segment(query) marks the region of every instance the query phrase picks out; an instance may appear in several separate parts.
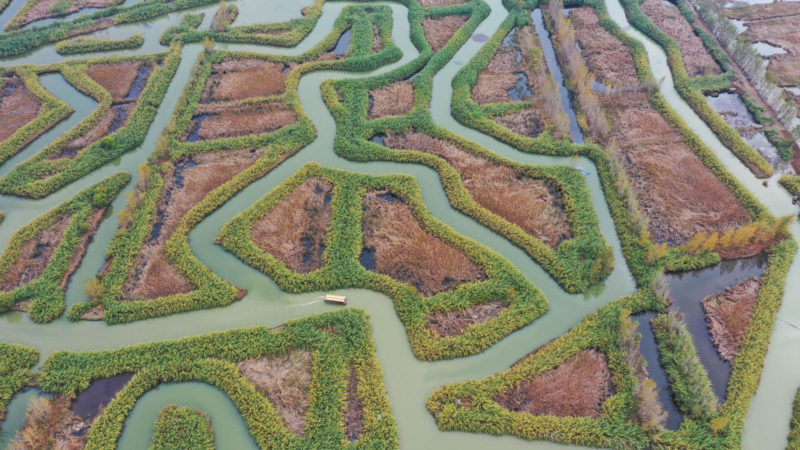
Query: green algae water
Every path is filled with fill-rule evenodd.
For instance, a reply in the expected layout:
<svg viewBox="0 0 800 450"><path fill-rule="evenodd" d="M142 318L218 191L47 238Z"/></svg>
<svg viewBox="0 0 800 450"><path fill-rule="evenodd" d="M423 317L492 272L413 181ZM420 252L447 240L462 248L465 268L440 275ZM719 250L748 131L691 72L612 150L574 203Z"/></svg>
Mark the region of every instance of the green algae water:
<svg viewBox="0 0 800 450"><path fill-rule="evenodd" d="M400 173L413 175L420 184L425 204L437 219L505 257L544 292L550 304L547 314L476 356L437 362L423 362L414 357L390 298L361 288L334 292L350 297L350 306L368 311L390 401L397 420L402 448L563 448L553 443L439 430L424 404L434 389L448 383L482 378L501 371L540 345L557 338L601 306L635 291L593 163L583 157L579 163L592 171L586 179L603 236L615 251L616 267L598 294L568 295L523 250L451 207L435 170L419 165L383 162L355 163L336 156L333 149L336 125L319 93L324 80L367 77L387 72L413 60L419 54L409 39L408 9L395 3L385 3L393 12L392 38L404 54L400 61L369 73L313 72L303 76L298 89L302 105L318 132L317 139L242 191L203 220L190 234L191 247L196 256L220 277L248 290L248 296L230 306L113 326L100 322L70 322L64 317L46 325L36 325L23 313L0 314L0 342L21 343L41 351L40 364L55 350L97 350L258 325L273 327L293 319L335 309L321 300L323 293L287 294L270 279L212 243L221 226L312 160L328 167L373 174ZM800 324L800 262L796 261L789 274L786 293L758 391L746 423L744 448L782 448L785 444L793 395L800 382L800 363L791 357L800 340L800 332L792 324ZM243 419L229 398L213 386L200 383L174 383L160 386L141 397L128 417L118 447L122 449L148 448L157 414L167 404L194 406L210 415L218 449L256 448ZM183 48L181 63L142 146L42 200L28 200L0 196L0 208L7 216L0 226L0 241L5 242L20 227L102 178L123 170L136 174L136 167L154 151L156 142L173 113L202 47L196 43ZM610 15L631 35L645 44L655 78L665 77L660 88L668 101L724 162L727 168L777 216L796 213L789 198L773 178L766 188L719 141L674 90L663 50L628 25L618 0L607 0ZM455 121L450 114L453 75L485 44L469 39L434 78L430 110L435 122L511 160L534 165L570 165L568 158L526 154ZM67 84L59 75L41 77L44 86L77 111L0 169L4 173L91 113L96 104ZM113 214L100 227L67 292L67 308L86 299L80 286L103 266L105 251L119 223ZM89 36L119 39L138 32L147 37L143 49L102 53L123 55L166 51L157 39L187 11L181 11L146 22L110 28ZM245 0L237 2L240 12L236 25L288 20L311 2ZM276 54L301 54L323 39L333 29L333 23L347 3L326 3L316 28L295 48L218 44L218 48ZM4 446L21 425L28 399L37 393L30 391L16 396L0 431L0 449ZM508 14L499 0L490 0L491 13L474 32L491 36ZM50 46L3 64L48 63L65 60ZM207 15L201 27L207 27L218 5L188 11ZM125 207L122 194L113 205L114 211ZM800 226L793 226L794 236L800 239Z"/></svg>

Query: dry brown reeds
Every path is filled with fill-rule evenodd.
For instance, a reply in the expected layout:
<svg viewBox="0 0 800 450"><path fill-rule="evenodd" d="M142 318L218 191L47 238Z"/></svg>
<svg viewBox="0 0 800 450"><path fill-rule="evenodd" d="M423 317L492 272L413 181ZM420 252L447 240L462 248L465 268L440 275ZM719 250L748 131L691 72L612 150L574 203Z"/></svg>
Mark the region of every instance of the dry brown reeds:
<svg viewBox="0 0 800 450"><path fill-rule="evenodd" d="M664 425L667 415L663 409L658 395L657 385L650 377L647 364L641 353L641 335L637 331L637 327L630 317L630 311L623 311L620 318L621 322L619 334L620 348L624 360L630 371L631 375L635 378L634 395L636 402L636 410L633 416L634 421L646 430L650 430Z"/></svg>
<svg viewBox="0 0 800 450"><path fill-rule="evenodd" d="M486 279L484 272L458 250L423 230L408 206L387 191L371 191L365 196L362 223L364 239L364 248L374 250L375 270L398 280L415 286L420 293L427 296L453 289L463 283Z"/></svg>
<svg viewBox="0 0 800 450"><path fill-rule="evenodd" d="M428 316L428 327L433 330L441 336L458 336L462 335L466 328L472 325L486 322L498 316L502 311L506 309L505 305L502 301L496 300L474 305L464 310L430 314Z"/></svg>
<svg viewBox="0 0 800 450"><path fill-rule="evenodd" d="M254 243L279 259L293 270L302 273L308 273L321 267L323 254L326 247L326 235L330 220L330 208L329 204L332 185L318 179L308 179L258 221L254 225L251 235Z"/></svg>
<svg viewBox="0 0 800 450"><path fill-rule="evenodd" d="M200 140L209 140L258 134L270 132L295 123L297 119L293 111L281 102L268 102L270 103L248 104L238 106L211 104L198 108L196 114L209 114L201 123L198 135ZM199 126L193 123L193 127ZM195 130L191 130L187 135Z"/></svg>
<svg viewBox="0 0 800 450"><path fill-rule="evenodd" d="M41 105L41 103L27 88L21 79L16 75L10 75L0 79L2 83L0 90L0 141L5 140L26 124L38 116Z"/></svg>
<svg viewBox="0 0 800 450"><path fill-rule="evenodd" d="M463 0L420 0L420 6L424 7L447 6L461 4L466 2Z"/></svg>
<svg viewBox="0 0 800 450"><path fill-rule="evenodd" d="M363 432L363 405L358 395L358 378L355 365L351 365L348 380L346 403L346 408L344 417L345 431L347 437L351 442L357 440Z"/></svg>
<svg viewBox="0 0 800 450"><path fill-rule="evenodd" d="M373 38L372 53L376 53L380 52L383 48L383 41L380 34L380 30L377 25L373 25Z"/></svg>
<svg viewBox="0 0 800 450"><path fill-rule="evenodd" d="M681 13L677 6L662 0L644 0L641 4L642 10L654 24L678 42L686 69L690 76L717 74L721 74L721 69L705 47L702 41L695 33L691 25Z"/></svg>
<svg viewBox="0 0 800 450"><path fill-rule="evenodd" d="M720 356L726 361L733 362L740 347L746 331L751 321L752 315L761 285L759 278L752 277L717 294L705 298L702 303L706 316L707 324L712 336L712 340Z"/></svg>
<svg viewBox="0 0 800 450"><path fill-rule="evenodd" d="M493 401L512 411L529 413L535 415L549 415L561 417L599 417L602 404L612 393L611 378L605 355L595 350L583 350L567 359L556 368L542 373L531 380L524 381L513 388L496 396Z"/></svg>
<svg viewBox="0 0 800 450"><path fill-rule="evenodd" d="M87 75L104 88L111 94L115 103L123 101L129 93L132 86L137 77L139 69L146 64L151 64L144 61L120 61L120 62L92 64L87 71Z"/></svg>
<svg viewBox="0 0 800 450"><path fill-rule="evenodd" d="M47 159L71 158L75 157L79 151L96 142L117 129L124 126L135 106L134 102L128 102L115 105L108 109L93 128L65 144L56 152L55 152Z"/></svg>
<svg viewBox="0 0 800 450"><path fill-rule="evenodd" d="M423 20L422 24L425 36L432 47L433 51L437 51L444 47L452 37L468 20L468 16L455 15L451 16L446 16L437 18L429 17Z"/></svg>
<svg viewBox="0 0 800 450"><path fill-rule="evenodd" d="M22 286L40 277L46 268L56 249L62 240L63 234L70 222L72 215L66 215L43 230L34 238L24 243L15 262L2 278L0 285L0 292L10 291Z"/></svg>
<svg viewBox="0 0 800 450"><path fill-rule="evenodd" d="M23 428L17 433L9 448L15 450L39 450L44 449L75 450L84 449L87 439L85 431L88 426L70 410L71 401L64 397L45 398L41 397L33 397L29 403Z"/></svg>
<svg viewBox="0 0 800 450"><path fill-rule="evenodd" d="M411 82L405 81L400 81L370 91L369 94L373 100L369 118L374 119L389 116L400 115L404 115L410 112L413 107L414 99L414 91Z"/></svg>
<svg viewBox="0 0 800 450"><path fill-rule="evenodd" d="M299 436L304 436L306 431L306 413L308 401L308 393L311 382L312 366L312 357L311 352L304 350L291 350L284 354L273 357L266 357L249 359L242 361L237 364L243 376L268 398L291 432Z"/></svg>
<svg viewBox="0 0 800 450"><path fill-rule="evenodd" d="M287 66L279 62L273 62L256 59L236 58L226 58L223 62L212 65L212 73L206 82L201 101L207 103L214 101L227 101L270 96L283 94L285 90L285 80L289 70L285 70Z"/></svg>
<svg viewBox="0 0 800 450"><path fill-rule="evenodd" d="M556 248L560 242L571 237L569 222L563 207L562 194L553 182L543 179L534 179L517 174L512 168L496 164L460 149L455 144L420 133L408 133L404 135L388 134L383 142L390 147L423 151L443 157L461 174L463 184L478 203L496 214L517 225L552 248Z"/></svg>

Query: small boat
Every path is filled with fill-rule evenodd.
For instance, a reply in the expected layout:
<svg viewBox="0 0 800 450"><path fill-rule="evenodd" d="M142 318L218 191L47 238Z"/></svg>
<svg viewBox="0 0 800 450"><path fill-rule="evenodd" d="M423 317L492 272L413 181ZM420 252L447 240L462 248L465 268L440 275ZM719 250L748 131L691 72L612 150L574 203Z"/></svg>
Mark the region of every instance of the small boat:
<svg viewBox="0 0 800 450"><path fill-rule="evenodd" d="M587 169L581 168L583 167L577 166L579 167L575 167L575 170L579 170L585 176L590 174L591 172Z"/></svg>
<svg viewBox="0 0 800 450"><path fill-rule="evenodd" d="M328 303L331 303L343 305L347 305L348 301L347 297L343 296L328 294L324 296L324 301Z"/></svg>

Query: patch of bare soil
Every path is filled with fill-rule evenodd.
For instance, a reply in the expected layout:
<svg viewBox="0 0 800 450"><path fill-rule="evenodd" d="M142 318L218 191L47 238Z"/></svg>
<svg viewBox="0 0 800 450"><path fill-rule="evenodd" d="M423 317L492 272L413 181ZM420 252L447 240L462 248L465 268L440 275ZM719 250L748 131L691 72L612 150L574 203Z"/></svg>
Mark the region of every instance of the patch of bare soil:
<svg viewBox="0 0 800 450"><path fill-rule="evenodd" d="M346 403L346 408L344 416L345 432L348 439L352 442L357 440L363 432L363 405L358 396L358 377L355 365L351 365L348 380Z"/></svg>
<svg viewBox="0 0 800 450"><path fill-rule="evenodd" d="M71 402L68 398L62 397L45 398L41 397L34 397L29 404L23 428L16 435L9 448L15 450L39 450L43 449L76 450L83 449L86 444L88 425L70 410Z"/></svg>
<svg viewBox="0 0 800 450"><path fill-rule="evenodd" d="M636 70L628 47L600 25L598 17L594 9L590 7L579 7L571 10L569 18L573 23L582 53L586 59L589 68L603 84L611 86L620 86L624 88L638 87L639 82Z"/></svg>
<svg viewBox="0 0 800 450"><path fill-rule="evenodd" d="M139 75L139 71L147 66L150 73L153 70L152 63L145 61L120 61L120 62L92 64L87 71L87 75L104 88L111 93L114 103L118 103L128 101L127 97Z"/></svg>
<svg viewBox="0 0 800 450"><path fill-rule="evenodd" d="M732 362L738 352L747 329L751 321L752 315L761 285L759 278L752 277L720 293L705 298L702 302L706 315L707 324L711 333L712 340L720 356L727 361Z"/></svg>
<svg viewBox="0 0 800 450"><path fill-rule="evenodd" d="M212 72L207 81L201 98L202 102L241 100L249 98L264 97L283 94L285 90L285 83L286 77L292 67L283 63L266 61L258 59L236 58L226 58L223 62L212 65Z"/></svg>
<svg viewBox="0 0 800 450"><path fill-rule="evenodd" d="M86 8L94 8L101 9L113 6L116 2L113 0L75 0L66 12L62 13L53 13L51 10L58 0L39 0L27 13L22 24L23 25L47 18L60 17L73 13Z"/></svg>
<svg viewBox="0 0 800 450"><path fill-rule="evenodd" d="M463 0L421 0L420 5L425 8L425 7L448 6L467 3Z"/></svg>
<svg viewBox="0 0 800 450"><path fill-rule="evenodd" d="M648 92L638 86L632 58L625 45L601 27L594 9L584 7L572 11L570 17L575 25L575 31L591 70L607 74L601 77L623 77L630 89L614 89L600 97L604 118L611 126L610 134L601 143L613 149L614 155L624 167L640 209L647 220L651 236L656 242L680 245L699 232L721 232L741 226L750 220L749 215L731 192L684 142L682 137L650 103Z"/></svg>
<svg viewBox="0 0 800 450"><path fill-rule="evenodd" d="M571 238L569 221L563 206L562 194L554 182L544 179L534 179L517 174L512 168L494 163L462 150L455 144L420 133L409 133L404 135L388 134L383 142L389 147L417 150L435 154L447 160L461 175L463 184L478 203L496 214L517 225L552 248L556 248L561 241Z"/></svg>
<svg viewBox="0 0 800 450"><path fill-rule="evenodd" d="M195 288L168 262L164 250L164 245L185 214L202 200L212 191L231 179L256 162L263 153L263 149L256 151L244 150L224 152L213 152L194 156L192 162L179 162L164 175L165 184L160 197L149 238L139 254L132 270L123 287L123 300L143 300L188 292Z"/></svg>
<svg viewBox="0 0 800 450"><path fill-rule="evenodd" d="M434 52L443 48L452 37L468 20L468 16L446 16L438 18L427 18L423 20L422 24L425 36L428 41L431 45Z"/></svg>
<svg viewBox="0 0 800 450"><path fill-rule="evenodd" d="M296 117L293 111L282 102L270 102L257 104L231 105L209 104L198 108L196 118L203 117L202 121L196 119L184 140L188 139L191 134L196 132L199 140L209 140L266 133L275 131L283 127L296 123ZM194 129L199 126L199 130Z"/></svg>
<svg viewBox="0 0 800 450"><path fill-rule="evenodd" d="M683 60L687 70L690 76L721 74L721 69L704 46L702 40L695 34L691 25L681 13L677 6L662 0L644 0L641 5L643 11L653 23L677 41L680 46Z"/></svg>
<svg viewBox="0 0 800 450"><path fill-rule="evenodd" d="M512 411L529 413L535 415L548 415L560 417L599 417L602 404L612 393L611 376L605 355L595 350L584 350L567 359L556 368L545 372L530 380L526 380L513 388L496 396L493 401Z"/></svg>
<svg viewBox="0 0 800 450"><path fill-rule="evenodd" d="M7 139L26 124L37 117L42 103L29 91L22 80L16 75L11 75L0 78L0 141Z"/></svg>
<svg viewBox="0 0 800 450"><path fill-rule="evenodd" d="M268 398L290 431L299 436L304 436L307 421L306 416L309 389L311 382L312 358L311 352L304 350L292 350L285 354L274 357L255 358L242 361L237 364L243 376Z"/></svg>
<svg viewBox="0 0 800 450"><path fill-rule="evenodd" d="M461 284L485 279L485 274L459 250L443 242L423 229L412 213L410 207L392 194L385 190L368 192L363 202L362 228L364 239L364 248L374 253L374 268L367 268L415 286L420 293L427 296L454 289Z"/></svg>
<svg viewBox="0 0 800 450"><path fill-rule="evenodd" d="M404 115L409 113L413 107L414 99L414 93L412 83L408 81L400 81L370 91L369 95L372 100L369 117L371 119L375 119L388 116Z"/></svg>
<svg viewBox="0 0 800 450"><path fill-rule="evenodd" d="M430 314L428 316L428 327L441 336L460 336L469 326L486 322L498 316L506 307L504 303L496 300L478 304L464 310Z"/></svg>
<svg viewBox="0 0 800 450"><path fill-rule="evenodd" d="M373 39L372 52L377 53L381 51L384 47L382 39L380 34L380 30L377 25L373 25Z"/></svg>
<svg viewBox="0 0 800 450"><path fill-rule="evenodd" d="M34 238L24 243L14 264L3 276L0 285L0 291L4 292L11 291L39 278L45 270L56 249L61 242L64 232L68 226L72 215L66 215L42 231Z"/></svg>
<svg viewBox="0 0 800 450"><path fill-rule="evenodd" d="M332 185L319 179L310 179L305 181L254 225L252 232L252 240L263 250L275 256L293 270L302 273L308 273L320 268L322 264L322 258L326 245L327 229L330 223L330 205Z"/></svg>

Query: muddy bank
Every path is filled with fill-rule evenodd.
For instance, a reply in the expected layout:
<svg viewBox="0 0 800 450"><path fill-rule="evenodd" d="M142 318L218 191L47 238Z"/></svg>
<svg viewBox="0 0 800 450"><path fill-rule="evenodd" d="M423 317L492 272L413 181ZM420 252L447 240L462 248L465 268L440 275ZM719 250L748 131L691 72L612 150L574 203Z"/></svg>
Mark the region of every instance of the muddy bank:
<svg viewBox="0 0 800 450"><path fill-rule="evenodd" d="M364 239L363 248L373 254L375 271L389 276L401 282L413 285L422 295L429 296L454 289L461 284L485 279L485 273L457 249L447 244L425 231L411 212L410 208L397 197L387 191L371 191L365 196L363 205L362 230Z"/></svg>
<svg viewBox="0 0 800 450"><path fill-rule="evenodd" d="M237 364L242 375L258 389L262 394L266 396L283 420L289 430L297 436L304 436L306 432L306 413L308 405L308 392L310 387L312 374L312 357L311 352L304 350L292 350L287 353L273 357L254 358L245 360Z"/></svg>
<svg viewBox="0 0 800 450"><path fill-rule="evenodd" d="M464 310L430 314L428 316L428 327L441 336L461 336L469 326L486 322L493 319L503 312L506 308L505 304L501 301L492 301L481 303Z"/></svg>
<svg viewBox="0 0 800 450"><path fill-rule="evenodd" d="M530 380L526 380L511 389L496 396L493 401L512 411L529 413L535 415L550 415L560 417L599 417L602 404L612 393L611 376L605 355L595 350L583 350L567 359L554 369L544 372Z"/></svg>
<svg viewBox="0 0 800 450"><path fill-rule="evenodd" d="M614 156L624 168L641 211L647 220L650 233L655 242L680 245L699 232L720 232L743 225L751 220L749 215L728 188L705 166L697 155L683 142L683 138L650 103L650 93L638 84L631 55L626 46L601 26L593 9L584 6L571 11L570 18L574 22L577 37L589 68L605 85L613 85L615 81L626 80L621 89L613 89L599 96L604 118L610 126L608 137L598 141L614 149Z"/></svg>
<svg viewBox="0 0 800 450"><path fill-rule="evenodd" d="M509 167L496 164L467 152L449 142L420 133L409 133L404 135L390 134L384 138L384 144L392 148L401 148L428 152L444 158L461 174L463 184L478 203L496 214L517 225L530 234L554 249L563 241L572 237L567 215L563 205L562 194L555 182L545 179L535 179L523 176Z"/></svg>
<svg viewBox="0 0 800 450"><path fill-rule="evenodd" d="M40 111L41 103L27 88L22 80L17 75L13 74L0 78L0 142L8 138L25 125L37 117Z"/></svg>
<svg viewBox="0 0 800 450"><path fill-rule="evenodd" d="M260 248L276 257L293 270L302 273L308 273L322 267L322 257L326 247L327 230L330 224L330 208L332 185L316 178L305 181L254 225L251 236L254 242Z"/></svg>

